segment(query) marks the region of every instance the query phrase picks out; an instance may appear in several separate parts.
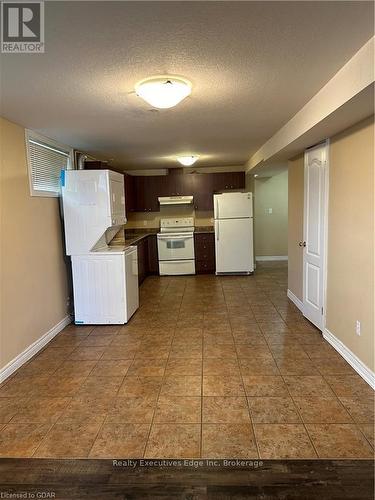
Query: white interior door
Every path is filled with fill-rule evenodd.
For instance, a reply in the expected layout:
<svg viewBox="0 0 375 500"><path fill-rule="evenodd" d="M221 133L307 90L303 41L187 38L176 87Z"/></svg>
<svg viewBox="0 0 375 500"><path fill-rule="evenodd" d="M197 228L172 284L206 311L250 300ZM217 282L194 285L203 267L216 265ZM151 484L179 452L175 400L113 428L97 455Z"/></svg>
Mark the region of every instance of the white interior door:
<svg viewBox="0 0 375 500"><path fill-rule="evenodd" d="M328 165L328 141L305 151L304 174L304 241L299 243L303 248L303 315L322 331L323 328L325 293L325 225L327 205L326 196Z"/></svg>

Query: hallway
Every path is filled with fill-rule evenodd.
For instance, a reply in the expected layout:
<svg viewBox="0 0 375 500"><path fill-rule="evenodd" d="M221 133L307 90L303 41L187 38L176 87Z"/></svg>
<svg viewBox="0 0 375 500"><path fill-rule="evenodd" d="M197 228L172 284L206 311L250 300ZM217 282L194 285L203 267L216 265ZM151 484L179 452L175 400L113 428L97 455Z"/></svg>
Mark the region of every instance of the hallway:
<svg viewBox="0 0 375 500"><path fill-rule="evenodd" d="M373 454L373 391L303 317L293 304L286 298L287 270L285 263L259 264L255 275L247 277L216 277L212 275L175 278L148 277L141 288L141 307L127 326L68 326L37 356L0 387L0 454L4 457L49 457L196 458L371 458Z"/></svg>

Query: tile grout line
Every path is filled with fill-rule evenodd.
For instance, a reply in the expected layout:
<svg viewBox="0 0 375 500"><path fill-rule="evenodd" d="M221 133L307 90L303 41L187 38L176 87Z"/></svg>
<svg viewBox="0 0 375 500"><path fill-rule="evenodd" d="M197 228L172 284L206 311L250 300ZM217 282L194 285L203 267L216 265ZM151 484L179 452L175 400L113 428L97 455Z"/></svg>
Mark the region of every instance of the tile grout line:
<svg viewBox="0 0 375 500"><path fill-rule="evenodd" d="M97 432L94 440L87 455L87 459L89 457L92 450L99 435L107 421L108 417L108 412L107 412L103 420L101 425L99 427L98 432ZM113 399L114 399L113 405L110 407L113 408L114 406L114 404L120 389L125 379L126 374L125 374L122 379L122 381L118 388L116 392L116 394Z"/></svg>
<svg viewBox="0 0 375 500"><path fill-rule="evenodd" d="M108 411L104 418L102 423L99 427L98 431L88 453L87 457L89 457L96 442L99 435L107 421L108 417ZM114 404L116 399L117 398L121 387L123 383L130 368L135 360L136 354L136 352L131 360L131 363L122 379L122 381L118 388L114 397ZM104 354L104 352L100 358L99 357L98 363L102 358Z"/></svg>
<svg viewBox="0 0 375 500"><path fill-rule="evenodd" d="M366 436L359 425L366 424L366 422L357 423L351 413L346 408L334 388L327 379L335 379L334 374L326 374L315 365L316 359L326 359L313 357L304 348L311 344L305 344L303 335L305 332L302 322L299 322L300 314L294 314L288 315L287 300L282 300L283 297L280 290L283 286L282 283L277 285L272 283L278 283L276 272L274 276L269 273L266 275L262 274L257 280L231 280L219 279L218 287L216 289L216 283L212 280L203 282L199 280L184 278L182 295L180 297L181 288L173 286L179 281L173 280L169 280L165 286L158 286L154 291L150 287L146 292L150 289L150 295L146 293L144 298L146 306L154 303L158 304L157 309L152 309L150 314L161 315L173 314L178 311L178 319L183 310L187 315L189 311L189 304L194 304L194 296L197 295L197 307L200 297L204 302L204 307L203 318L208 314L218 312L224 307L229 318L229 307L233 307L235 315L238 308L238 316L241 316L240 308L243 308L241 294L246 295L246 305L248 304L250 310L254 316L252 324L256 325L260 330L263 338L271 354L272 359L276 364L277 372L276 372L286 386L286 393L291 400L295 409L296 413L299 417L313 449L319 459L318 452L313 442L306 425L308 424L303 417L302 413L299 409L295 400L299 398L297 394L293 396L291 390L284 380L289 376L287 372L283 375L279 366L278 361L280 359L278 350L272 351L273 344L271 344L272 338L267 337L264 333L260 325L267 326L266 323L274 321L277 324L285 324L290 332L298 334L290 345L299 345L307 355L307 357L314 367L314 373L309 373L311 375L318 375L330 389L332 398L339 401L340 407L347 413L349 422L342 422L342 425L352 425L360 438L364 440L364 444L372 448L372 443ZM210 342L211 336L207 340L207 345L205 340L203 331L202 329L201 344L202 351L201 366L201 379L200 398L201 402L200 443L200 456L202 456L203 448L203 407L204 391L203 382L205 357L204 352L205 346L216 345L221 346L222 339L216 335L215 329L212 330L212 339L215 343ZM177 328L178 320L169 325L174 324L169 341L169 348L168 357L164 359L164 370L159 389L156 396L156 405L160 397L164 381L167 379L167 369L168 363L171 358L171 354L173 343L177 337ZM62 412L55 421L49 422L50 426L42 439L36 445L34 449L30 450L31 456L35 455L50 434L55 425L59 423L63 412L65 412L80 389L68 397L69 401ZM229 321L232 343L234 340L236 358L243 390L245 386L242 372L239 364L242 344L237 344L234 337L235 328L229 319ZM249 404L250 399L244 390L248 412L254 436L255 445L260 456L257 437L256 437L252 411ZM81 388L93 375L95 368L100 362L105 353L103 352L97 359L93 360L95 363L84 377L82 382L79 387ZM347 396L351 399L371 399L365 391L362 395L361 385L357 387L354 383L352 393L355 396ZM87 456L89 456L103 427L108 421L109 410L106 410L102 421ZM145 454L151 433L152 427L155 423L156 411L156 406L153 412L149 430L145 442L143 454ZM269 319L267 319L267 311L266 304L255 304L255 310L257 310L257 316L255 317L253 308L251 302L251 298L257 302L268 301L269 308L271 307ZM115 402L118 397L120 389L130 369L122 376L122 380L111 399ZM49 348L50 352L58 352L69 346L51 346L46 346L45 351ZM46 380L51 380L55 378L59 368L57 368L47 374ZM321 425L340 424L340 422L313 422L312 425ZM145 319L142 326L143 330L148 332L150 327ZM281 318L281 322L276 319L277 317L272 313L272 309L275 309ZM219 350L210 352L210 354L218 352L228 354L229 350ZM2 388L11 383L12 377L0 386ZM72 352L78 351L81 342L74 346ZM179 297L179 304L172 299L175 294ZM143 339L152 341L152 337L143 335ZM320 350L312 349L313 354L319 354ZM134 363L137 354L134 354L130 366ZM90 333L86 336L86 340L95 330L94 326ZM116 337L115 336L109 346L103 346L104 352L112 343ZM69 357L63 360L61 366L66 362L70 360ZM256 300L256 292L263 296ZM288 325L296 325L296 332L294 332L292 327ZM302 398L308 396L303 392ZM53 400L54 396L45 398ZM10 420L4 427L11 422L14 416ZM212 317L215 323L215 313ZM4 426L0 425L1 432ZM213 357L208 359L221 359ZM209 321L211 316L208 316L208 325ZM159 354L167 354L160 351ZM298 379L298 375L292 375ZM346 374L342 374L345 380ZM224 341L223 347L227 346ZM161 336L164 341L166 337ZM251 343L250 346L257 347ZM189 316L192 317L195 311ZM218 425L224 422L217 422ZM199 286L203 283L203 288ZM239 303L239 307L234 307ZM212 424L217 424L214 422L209 422ZM228 306L227 299L230 301ZM162 296L165 300L162 302ZM220 323L220 317L217 322ZM92 346L96 348L101 346ZM219 289L221 294L218 295ZM167 310L170 305L171 309ZM243 316L247 317L247 313ZM167 328L166 324L163 328ZM247 352L251 354L251 350ZM183 393L180 397L184 397ZM182 280L179 280L180 285ZM196 366L200 365L197 362ZM229 394L228 398L232 397ZM186 365L184 369L186 372ZM283 341L280 345L284 344ZM212 283L215 283L213 287ZM41 385L41 391L43 386Z"/></svg>
<svg viewBox="0 0 375 500"><path fill-rule="evenodd" d="M285 381L284 377L280 370L275 357L271 349L270 350L270 352L273 360L275 364L280 377L281 377L285 385L288 392L290 398L303 426L314 451L317 457L319 457L319 456L310 436L300 413L297 406L296 405L293 398L288 386ZM289 328L287 324L284 320L285 319L280 316L282 320L287 326ZM267 345L270 347L268 343L267 338L266 339ZM264 331L261 328L262 332Z"/></svg>
<svg viewBox="0 0 375 500"><path fill-rule="evenodd" d="M319 455L312 441L312 439L310 435L298 408L293 398L289 388L285 381L285 379L278 366L277 361L273 353L270 348L271 355L274 361L278 371L285 385L286 389L293 404L300 418L311 445L317 457L319 458ZM286 324L288 326L284 319L283 320Z"/></svg>
<svg viewBox="0 0 375 500"><path fill-rule="evenodd" d="M176 327L177 321L174 325L174 332L172 338L168 355L166 361L162 378L156 399L156 403L150 425L149 429L143 450L143 457L141 458L146 458L145 455L149 441L156 414L160 396L161 392L166 376L166 369L169 361L173 343L175 337L176 331ZM180 313L181 307L182 299L181 299L177 317L178 318ZM169 283L166 288L163 295L164 296L170 283ZM184 291L187 284L185 282Z"/></svg>
<svg viewBox="0 0 375 500"><path fill-rule="evenodd" d="M241 368L239 354L237 346L235 339L233 335L233 329L231 325L231 330L234 342L236 353L237 362L239 371L244 393L249 419L252 431L254 437L254 441L257 452L258 457L256 458L260 459L261 458L260 451L257 438L256 436L254 424L251 411L250 408L248 399L245 385ZM252 314L254 314L253 312L252 310ZM251 305L250 308L251 310Z"/></svg>

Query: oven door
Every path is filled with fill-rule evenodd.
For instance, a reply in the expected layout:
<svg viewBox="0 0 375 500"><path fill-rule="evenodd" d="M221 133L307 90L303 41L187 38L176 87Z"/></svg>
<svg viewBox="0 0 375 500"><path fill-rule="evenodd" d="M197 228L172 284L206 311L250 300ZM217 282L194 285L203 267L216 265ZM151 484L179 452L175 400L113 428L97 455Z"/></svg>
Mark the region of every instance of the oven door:
<svg viewBox="0 0 375 500"><path fill-rule="evenodd" d="M188 233L160 234L160 232L157 236L159 261L182 260L189 260L194 259L194 240L193 233Z"/></svg>

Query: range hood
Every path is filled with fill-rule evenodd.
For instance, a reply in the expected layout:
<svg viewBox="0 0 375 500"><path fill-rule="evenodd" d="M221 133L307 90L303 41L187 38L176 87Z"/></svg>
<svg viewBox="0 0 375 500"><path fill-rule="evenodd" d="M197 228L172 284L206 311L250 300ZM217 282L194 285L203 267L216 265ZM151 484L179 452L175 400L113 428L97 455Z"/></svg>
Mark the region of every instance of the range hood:
<svg viewBox="0 0 375 500"><path fill-rule="evenodd" d="M162 205L181 205L186 204L184 205L192 204L193 202L193 197L194 196L191 195L187 196L178 196L162 197L158 197L159 204Z"/></svg>

